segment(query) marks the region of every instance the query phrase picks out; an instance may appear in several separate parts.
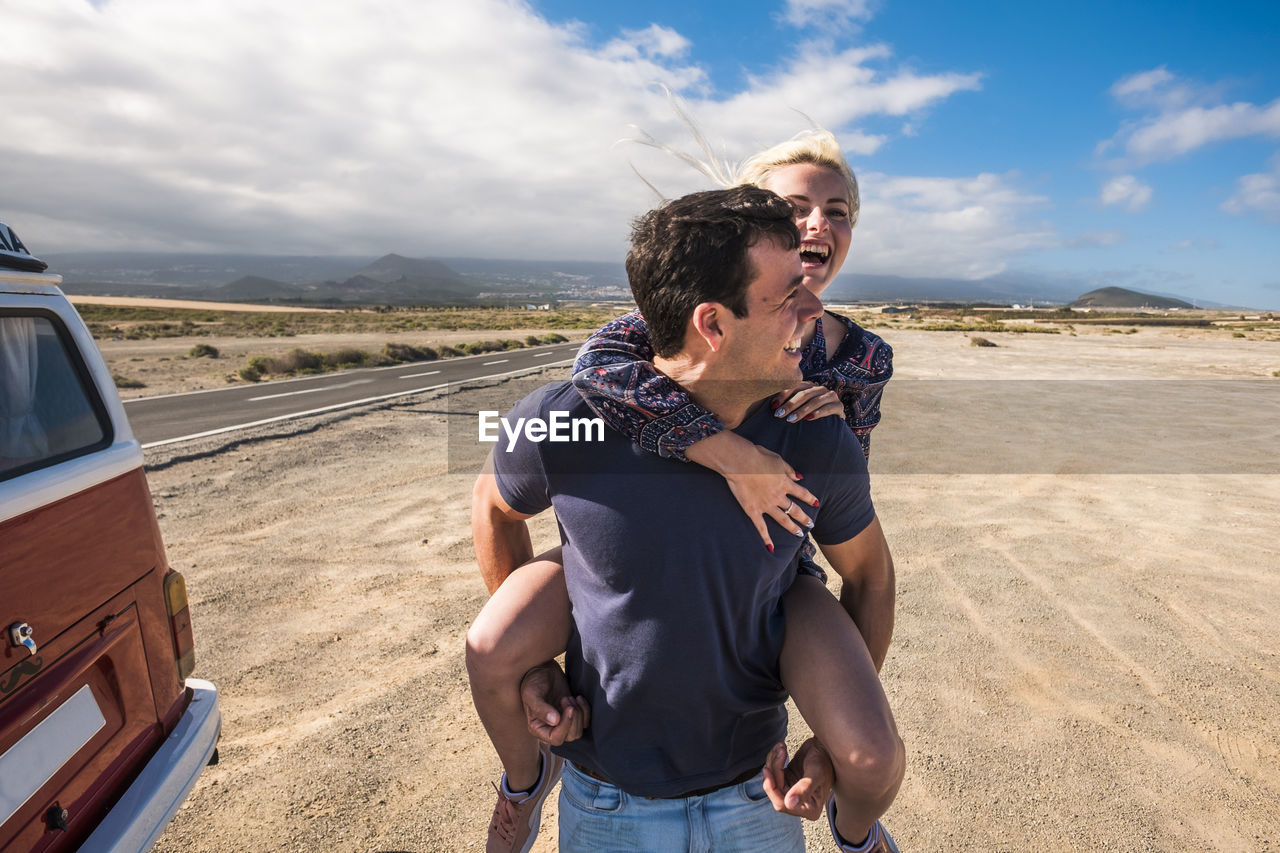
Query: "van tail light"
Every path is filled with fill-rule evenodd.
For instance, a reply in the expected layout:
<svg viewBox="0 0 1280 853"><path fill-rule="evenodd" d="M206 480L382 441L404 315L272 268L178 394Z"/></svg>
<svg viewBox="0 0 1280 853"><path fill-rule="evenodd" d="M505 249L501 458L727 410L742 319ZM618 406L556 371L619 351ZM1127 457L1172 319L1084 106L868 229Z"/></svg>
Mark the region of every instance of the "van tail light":
<svg viewBox="0 0 1280 853"><path fill-rule="evenodd" d="M181 573L171 570L167 575L164 582L164 590L171 631L175 645L179 680L184 680L193 672L195 660L194 643L185 580Z"/></svg>

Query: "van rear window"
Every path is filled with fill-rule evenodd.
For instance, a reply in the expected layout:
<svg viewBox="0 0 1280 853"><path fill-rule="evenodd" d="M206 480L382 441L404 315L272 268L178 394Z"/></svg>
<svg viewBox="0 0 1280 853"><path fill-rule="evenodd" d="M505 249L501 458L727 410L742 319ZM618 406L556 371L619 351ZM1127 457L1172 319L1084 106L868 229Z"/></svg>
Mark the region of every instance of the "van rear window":
<svg viewBox="0 0 1280 853"><path fill-rule="evenodd" d="M58 317L36 312L0 311L0 481L93 451L110 443L110 422L65 329Z"/></svg>

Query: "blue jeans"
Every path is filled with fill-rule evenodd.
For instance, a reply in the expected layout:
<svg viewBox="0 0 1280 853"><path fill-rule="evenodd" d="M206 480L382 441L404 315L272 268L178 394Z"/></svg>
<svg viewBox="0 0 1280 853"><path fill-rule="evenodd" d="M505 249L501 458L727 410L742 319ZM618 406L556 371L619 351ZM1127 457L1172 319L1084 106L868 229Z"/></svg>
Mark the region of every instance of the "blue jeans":
<svg viewBox="0 0 1280 853"><path fill-rule="evenodd" d="M712 851L777 851L781 853L803 853L805 847L800 818L775 812L763 789L763 777L759 774L746 782L705 795L685 798L652 800L627 794L611 784L587 777L566 761L561 782L559 805L559 844L561 853L702 853Z"/></svg>

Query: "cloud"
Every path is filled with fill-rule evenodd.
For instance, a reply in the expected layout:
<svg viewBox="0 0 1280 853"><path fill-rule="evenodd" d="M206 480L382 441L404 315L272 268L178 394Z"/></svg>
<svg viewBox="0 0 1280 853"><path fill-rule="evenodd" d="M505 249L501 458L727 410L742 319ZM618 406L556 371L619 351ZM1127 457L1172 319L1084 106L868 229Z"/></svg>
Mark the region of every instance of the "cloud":
<svg viewBox="0 0 1280 853"><path fill-rule="evenodd" d="M374 0L367 4L238 0L114 0L96 7L81 0L42 0L7 18L0 32L0 106L6 121L0 144L4 216L38 253L95 248L338 254L472 255L497 257L615 259L622 257L630 219L654 203L627 165L638 147L615 145L633 123L666 142L688 138L655 82L679 94L728 159L740 159L807 126L804 114L834 131L855 157L871 154L891 139L858 126L866 118L887 115L909 119L957 93L981 88L979 74L922 74L894 67L889 46L805 46L805 54L756 73L735 91L715 92L689 38L658 23L593 45L583 24L552 25L522 0ZM882 210L911 214L912 234L942 244L975 205L1000 220L1007 208L978 191L955 193L955 208L883 205ZM706 180L670 157L653 153L641 170L670 195L706 187ZM1000 264L996 232L956 244L974 247L976 261L952 250L945 257L964 268L991 268ZM814 98L814 92L840 92L840 98Z"/></svg>
<svg viewBox="0 0 1280 853"><path fill-rule="evenodd" d="M1175 79L1164 65L1152 70L1133 74L1118 81L1111 87L1110 91L1112 95L1119 99L1141 98L1165 86Z"/></svg>
<svg viewBox="0 0 1280 853"><path fill-rule="evenodd" d="M1112 246L1126 242L1129 238L1124 232L1112 230L1083 232L1068 240L1063 243L1064 248L1094 248Z"/></svg>
<svg viewBox="0 0 1280 853"><path fill-rule="evenodd" d="M782 16L785 21L793 26L802 28L813 25L819 25L827 29L847 30L858 24L871 18L873 14L870 0L786 0L785 9Z"/></svg>
<svg viewBox="0 0 1280 853"><path fill-rule="evenodd" d="M1236 215L1255 214L1269 222L1280 222L1280 154L1272 158L1270 172L1245 175L1238 179L1235 193L1220 206L1222 210Z"/></svg>
<svg viewBox="0 0 1280 853"><path fill-rule="evenodd" d="M1206 237L1200 238L1189 238L1180 240L1171 244L1170 248L1180 251L1193 249L1210 250L1216 250L1221 248L1221 244L1215 239Z"/></svg>
<svg viewBox="0 0 1280 853"><path fill-rule="evenodd" d="M872 173L862 176L863 207L846 268L852 271L980 279L1005 271L1010 257L1032 249L1053 246L1059 241L1052 228L1033 218L1032 211L1047 204L1047 198L1025 193L1014 185L1015 176L982 174L969 178L897 177Z"/></svg>
<svg viewBox="0 0 1280 853"><path fill-rule="evenodd" d="M615 60L635 60L642 57L656 58L678 58L687 54L692 43L675 30L652 23L648 28L641 30L624 30L622 38L616 39L607 44L601 53L602 57Z"/></svg>
<svg viewBox="0 0 1280 853"><path fill-rule="evenodd" d="M1131 212L1139 212L1147 206L1152 196L1152 188L1142 183L1132 175L1121 175L1110 180L1103 187L1100 194L1100 202L1105 206L1123 205Z"/></svg>
<svg viewBox="0 0 1280 853"><path fill-rule="evenodd" d="M1122 78L1111 87L1110 92L1122 105L1144 112L1139 118L1125 123L1114 136L1098 144L1096 152L1100 156L1116 148L1123 149L1130 166L1174 159L1209 144L1256 136L1280 139L1280 97L1262 106L1247 102L1224 103L1220 87L1204 86L1178 77L1162 67Z"/></svg>

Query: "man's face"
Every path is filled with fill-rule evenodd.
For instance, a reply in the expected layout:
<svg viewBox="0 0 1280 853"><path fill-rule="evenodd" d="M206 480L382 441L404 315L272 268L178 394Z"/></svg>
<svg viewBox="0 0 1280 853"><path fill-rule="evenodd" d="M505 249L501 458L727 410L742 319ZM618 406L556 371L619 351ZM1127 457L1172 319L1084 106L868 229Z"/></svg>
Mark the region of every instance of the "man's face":
<svg viewBox="0 0 1280 853"><path fill-rule="evenodd" d="M822 305L818 298L803 285L803 273L799 251L781 248L773 240L764 240L749 249L748 256L755 273L746 293L747 316L737 319L730 314L725 326L725 339L721 353L727 374L744 383L744 391L753 400L786 388L802 379L800 367L801 337L807 325L822 313Z"/></svg>

